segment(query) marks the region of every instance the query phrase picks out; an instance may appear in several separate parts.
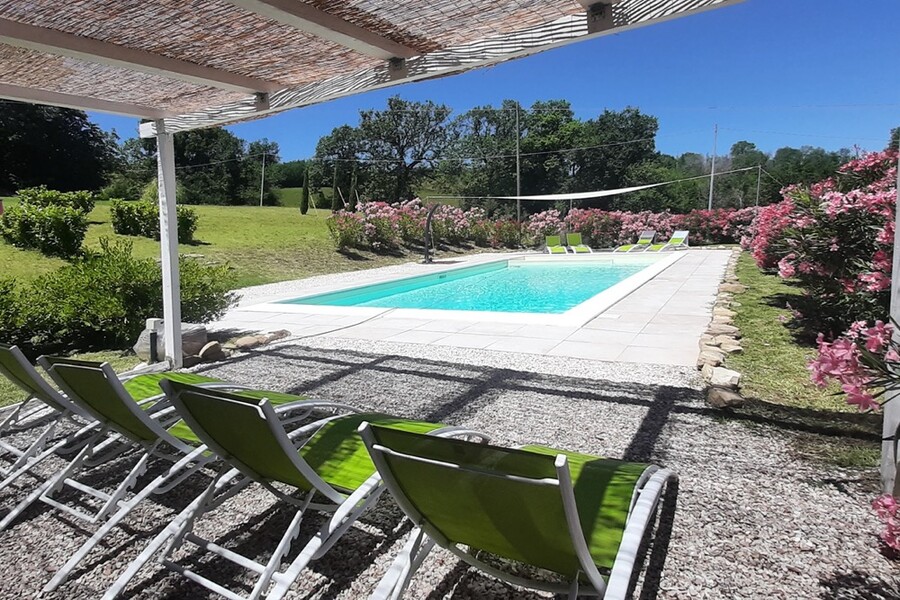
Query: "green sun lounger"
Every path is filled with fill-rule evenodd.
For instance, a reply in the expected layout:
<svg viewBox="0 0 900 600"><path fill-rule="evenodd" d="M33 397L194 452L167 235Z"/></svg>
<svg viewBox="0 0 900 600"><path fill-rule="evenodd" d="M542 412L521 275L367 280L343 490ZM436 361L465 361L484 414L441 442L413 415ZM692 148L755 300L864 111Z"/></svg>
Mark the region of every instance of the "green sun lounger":
<svg viewBox="0 0 900 600"><path fill-rule="evenodd" d="M56 433L64 424L70 424L77 430L93 423L93 419L77 406L47 383L34 368L18 347L0 344L0 373L26 394L24 400L10 409L0 423L0 457L9 461L0 468L0 476L6 478L35 461L53 440ZM35 430L36 435L26 443L18 445L7 439L11 436ZM66 440L74 443L77 435L72 433ZM0 489L5 488L11 481L2 481ZM63 449L54 445L56 452Z"/></svg>
<svg viewBox="0 0 900 600"><path fill-rule="evenodd" d="M652 252L656 252L680 249L688 248L688 241L689 231L685 230L674 231L671 237L666 243L654 244L647 248L647 251Z"/></svg>
<svg viewBox="0 0 900 600"><path fill-rule="evenodd" d="M511 449L450 439L438 439L364 423L360 432L386 485L400 507L415 525L404 547L371 598L400 598L414 573L435 544L445 548L470 565L512 584L576 597L579 593L607 598L626 598L635 566L634 561L665 487L677 479L673 472L651 465L611 460L539 446ZM482 560L484 552L549 571L563 578L565 583L555 583L510 573Z"/></svg>
<svg viewBox="0 0 900 600"><path fill-rule="evenodd" d="M356 432L362 422L373 422L384 428L430 435L458 435L487 439L482 435L464 429L372 413L340 415L313 422L289 434L279 422L272 406L267 400L255 401L243 396L166 380L161 385L190 428L232 468L218 477L150 543L111 587L103 598L113 598L123 591L128 582L159 549L166 545L161 561L165 566L226 597L277 600L284 596L301 571L312 561L324 555L352 524L377 501L384 488L364 444ZM295 514L265 565L200 537L194 531L194 525L202 515L255 481L283 502L295 508ZM250 595L243 596L176 562L172 555L186 541L257 574ZM299 533L302 519L311 509L331 516L284 570L279 570L293 540Z"/></svg>
<svg viewBox="0 0 900 600"><path fill-rule="evenodd" d="M592 249L583 243L581 233L566 233L566 239L568 248L575 254L588 253L593 253Z"/></svg>
<svg viewBox="0 0 900 600"><path fill-rule="evenodd" d="M0 522L0 529L9 525L25 508L38 501L89 523L102 525L57 572L43 590L49 592L57 588L87 554L142 501L151 495L165 493L217 458L202 445L199 439L165 399L159 383L177 381L213 388L238 390L254 401L266 396L279 405L279 415L289 423L304 418L320 404L298 396L255 390L196 374L171 372L142 375L127 381L120 381L109 364L42 356L38 361L69 399L96 420L96 427L77 455L36 489ZM112 492L107 491L107 485L97 485L94 479L94 467L108 465L110 460L125 451L133 452L137 462L118 479ZM163 473L127 498L140 476L155 460L170 465ZM336 406L345 407L327 402L327 410ZM73 493L81 496L73 500Z"/></svg>
<svg viewBox="0 0 900 600"><path fill-rule="evenodd" d="M656 236L656 232L653 230L645 230L640 235L636 244L629 244L620 246L615 249L615 252L642 252L647 250L653 242Z"/></svg>
<svg viewBox="0 0 900 600"><path fill-rule="evenodd" d="M567 254L568 250L561 242L561 237L557 235L555 236L546 236L545 240L546 246L546 251L550 254Z"/></svg>

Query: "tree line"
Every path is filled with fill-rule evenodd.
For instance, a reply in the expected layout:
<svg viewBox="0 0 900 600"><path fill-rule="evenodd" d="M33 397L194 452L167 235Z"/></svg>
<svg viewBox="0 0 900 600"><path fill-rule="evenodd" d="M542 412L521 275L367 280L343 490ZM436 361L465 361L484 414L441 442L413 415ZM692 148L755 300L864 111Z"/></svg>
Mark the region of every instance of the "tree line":
<svg viewBox="0 0 900 600"><path fill-rule="evenodd" d="M431 101L414 102L392 97L384 110L361 110L357 125L341 125L319 140L312 159L281 162L278 144L265 139L247 142L222 127L175 134L175 148L179 201L189 204L257 204L277 204L277 187L302 187L318 206L330 201L334 209L354 204L357 199L397 201L420 195L462 196L464 205L480 205L492 212L511 212L513 205L490 197L595 191L664 182L676 183L621 196L579 202L578 206L633 210L671 210L679 213L706 206L709 190L710 157L690 152L674 156L657 151L658 118L631 107L620 111L606 110L592 119L578 119L567 100L538 101L528 107L507 99L498 106L481 106L455 116L449 107ZM91 123L84 112L10 102L0 106L0 183L0 193L40 184L60 190L84 189L101 190L104 196L129 199L145 196L156 177L155 139L120 139ZM769 155L749 141L740 141L716 160L716 172L749 169L715 178L715 206L734 207L756 204L758 189L760 205L776 201L784 184L819 182L852 156L851 150L830 151L816 147L783 147ZM526 205L526 210L541 210L546 204ZM328 201L322 190L332 190ZM517 187L517 145L519 158Z"/></svg>

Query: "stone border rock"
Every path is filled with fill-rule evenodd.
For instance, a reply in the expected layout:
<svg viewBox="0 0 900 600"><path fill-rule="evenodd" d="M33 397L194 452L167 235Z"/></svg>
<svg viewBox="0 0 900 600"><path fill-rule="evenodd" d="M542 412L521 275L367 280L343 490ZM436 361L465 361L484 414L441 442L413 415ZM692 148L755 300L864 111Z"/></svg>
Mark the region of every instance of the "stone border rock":
<svg viewBox="0 0 900 600"><path fill-rule="evenodd" d="M723 366L728 355L742 352L741 335L733 320L736 315L732 308L740 305L733 300L734 294L744 292L748 288L739 282L736 272L737 263L742 251L738 248L733 250L727 264L723 283L719 287L713 310L713 316L707 331L702 335L699 343L700 351L697 366L708 385L707 398L710 405L716 408L740 407L745 402L739 391L741 374Z"/></svg>

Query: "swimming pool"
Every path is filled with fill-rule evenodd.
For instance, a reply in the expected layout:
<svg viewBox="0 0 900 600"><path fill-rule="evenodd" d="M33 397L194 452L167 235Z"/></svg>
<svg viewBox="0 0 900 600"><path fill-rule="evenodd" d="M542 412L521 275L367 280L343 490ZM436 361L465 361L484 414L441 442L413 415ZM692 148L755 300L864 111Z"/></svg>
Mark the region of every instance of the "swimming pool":
<svg viewBox="0 0 900 600"><path fill-rule="evenodd" d="M280 301L282 304L382 308L553 314L565 313L636 275L660 260L660 255L626 256L595 255L587 257L516 258L332 292Z"/></svg>

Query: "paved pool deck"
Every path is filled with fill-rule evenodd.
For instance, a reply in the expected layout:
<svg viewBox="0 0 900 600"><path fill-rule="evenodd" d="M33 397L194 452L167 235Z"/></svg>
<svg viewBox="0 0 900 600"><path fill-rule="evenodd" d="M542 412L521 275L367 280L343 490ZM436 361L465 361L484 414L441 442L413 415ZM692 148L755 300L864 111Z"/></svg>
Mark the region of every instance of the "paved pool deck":
<svg viewBox="0 0 900 600"><path fill-rule="evenodd" d="M649 281L585 323L566 326L504 321L483 316L442 318L439 311L420 311L416 318L397 316L393 311L363 317L355 307L327 307L327 315L317 306L290 305L284 312L270 303L287 297L327 292L353 285L364 285L388 279L430 273L439 269L481 263L522 254L480 254L427 265L412 263L357 272L328 275L241 290L242 302L209 328L220 330L260 331L289 330L294 339L319 337L429 345L617 362L690 366L696 363L699 339L711 320L713 304L731 251L726 249L693 249L680 252L679 259ZM417 318L429 312L435 312L434 318Z"/></svg>

